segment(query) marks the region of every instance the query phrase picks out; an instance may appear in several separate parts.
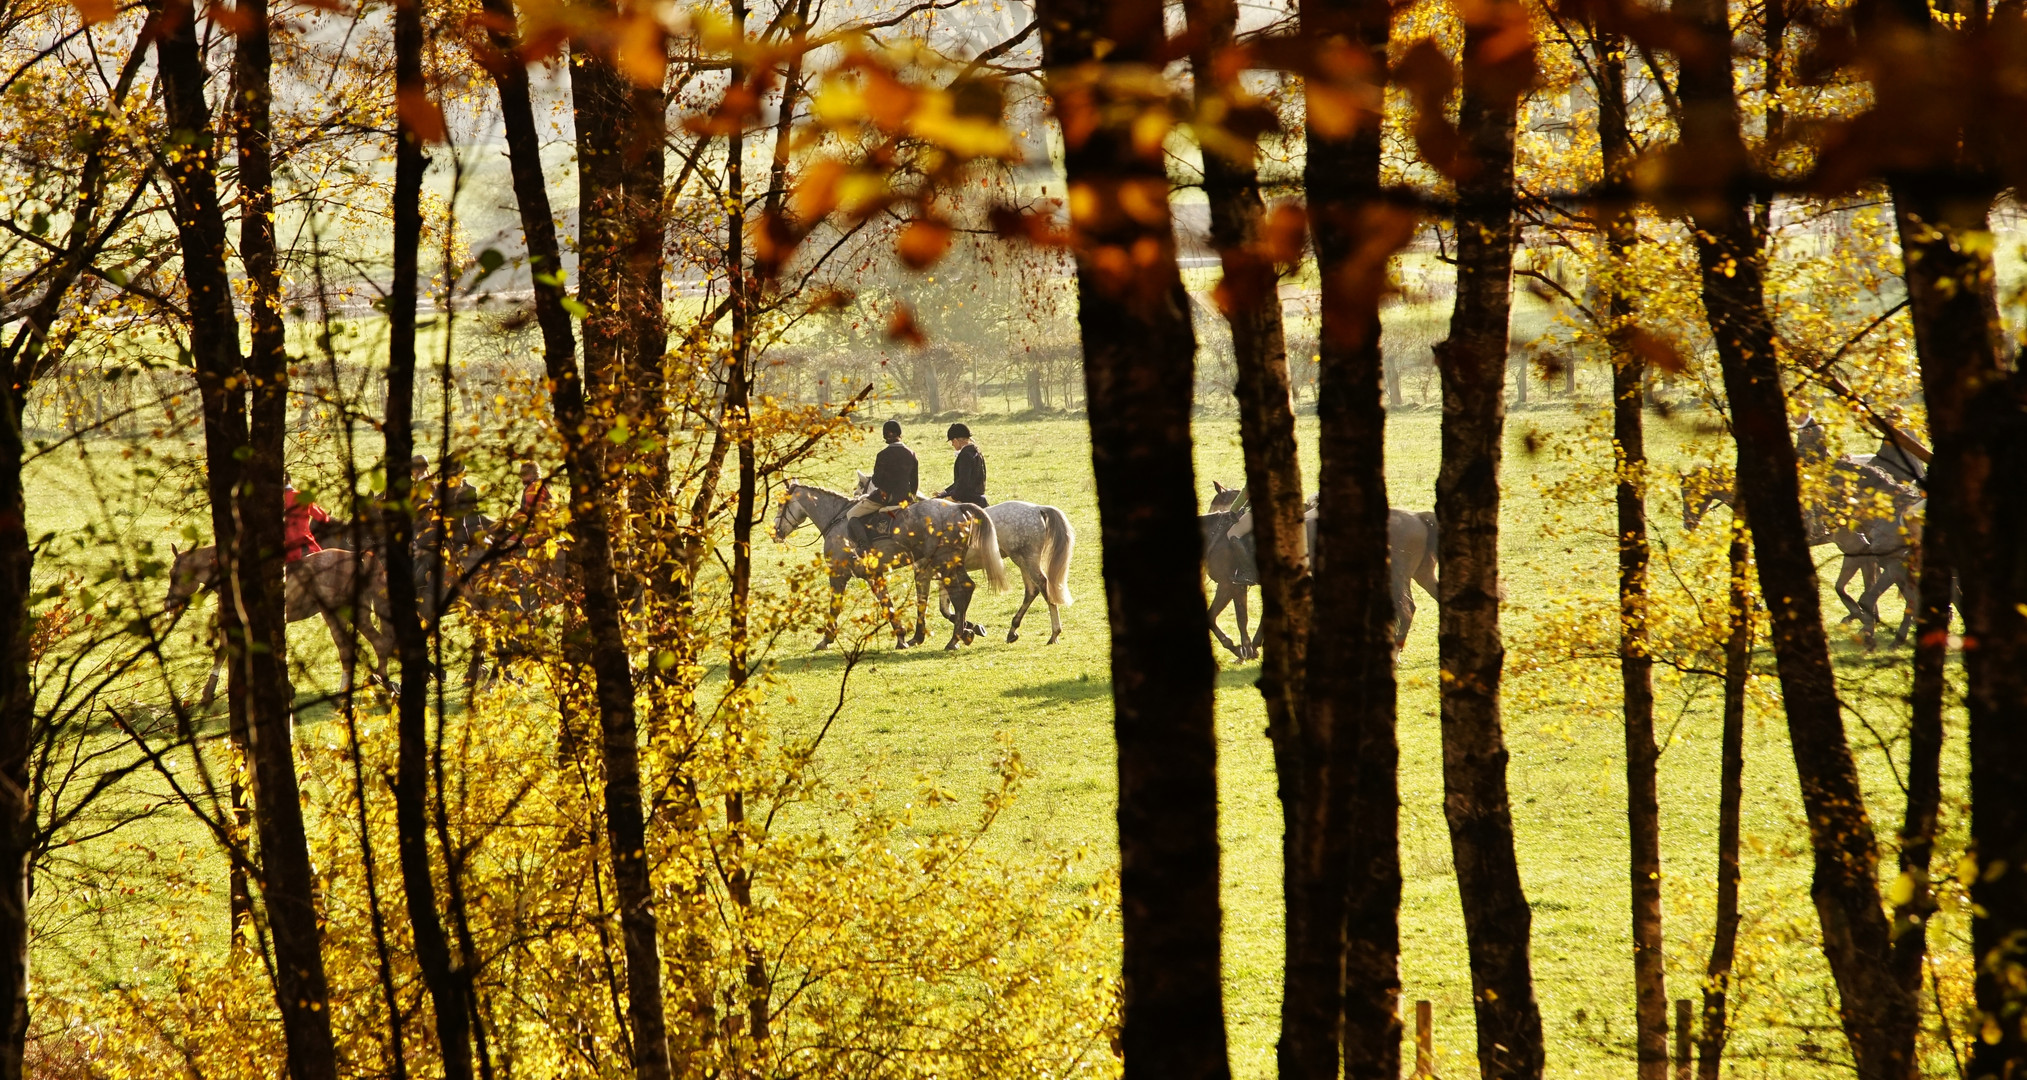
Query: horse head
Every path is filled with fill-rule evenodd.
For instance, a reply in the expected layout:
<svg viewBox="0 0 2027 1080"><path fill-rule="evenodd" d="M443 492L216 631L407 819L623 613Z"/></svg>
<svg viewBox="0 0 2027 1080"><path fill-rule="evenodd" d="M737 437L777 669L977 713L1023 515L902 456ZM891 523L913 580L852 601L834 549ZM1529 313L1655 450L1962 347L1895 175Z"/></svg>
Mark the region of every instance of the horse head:
<svg viewBox="0 0 2027 1080"><path fill-rule="evenodd" d="M1683 511L1683 525L1685 532L1694 531L1711 507L1721 502L1728 502L1728 492L1720 487L1725 479L1720 470L1705 465L1681 474L1680 483Z"/></svg>
<svg viewBox="0 0 2027 1080"><path fill-rule="evenodd" d="M193 548L186 551L177 551L172 544L173 560L169 575L169 584L164 605L168 611L180 611L199 592L214 585L218 571L215 546Z"/></svg>
<svg viewBox="0 0 2027 1080"><path fill-rule="evenodd" d="M801 494L802 489L800 484L792 478L787 481L786 495L774 522L773 530L776 540L784 540L808 518L808 512Z"/></svg>
<svg viewBox="0 0 2027 1080"><path fill-rule="evenodd" d="M854 495L862 497L872 492L872 474L861 470L855 470L856 480L854 490Z"/></svg>

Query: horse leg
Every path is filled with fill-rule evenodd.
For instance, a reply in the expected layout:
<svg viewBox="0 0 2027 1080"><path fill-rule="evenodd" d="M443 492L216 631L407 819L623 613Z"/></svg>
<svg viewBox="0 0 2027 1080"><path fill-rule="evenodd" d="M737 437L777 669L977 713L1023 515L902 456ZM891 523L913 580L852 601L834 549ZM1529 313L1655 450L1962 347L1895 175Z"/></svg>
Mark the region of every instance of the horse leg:
<svg viewBox="0 0 2027 1080"><path fill-rule="evenodd" d="M1219 583L1208 614L1210 630L1225 648L1236 656L1244 657L1242 651L1220 628L1218 620L1223 610L1232 600L1232 591L1236 587L1223 583Z"/></svg>
<svg viewBox="0 0 2027 1080"><path fill-rule="evenodd" d="M844 603L845 591L849 583L849 577L841 580L833 576L831 580L832 595L827 620L822 638L815 648L820 651L827 649L835 642L838 634L839 621Z"/></svg>
<svg viewBox="0 0 2027 1080"><path fill-rule="evenodd" d="M332 611L322 611L322 617L335 645L341 665L341 680L340 693L347 696L353 691L357 656L350 628Z"/></svg>
<svg viewBox="0 0 2027 1080"><path fill-rule="evenodd" d="M954 612L952 637L945 646L946 650L955 650L960 643L968 645L972 643L973 635L966 616L975 586L968 574L962 572L961 566L950 579L946 579L945 584L950 593Z"/></svg>
<svg viewBox="0 0 2027 1080"><path fill-rule="evenodd" d="M929 592L938 586L932 577L918 568L915 590L916 600L916 622L914 632L910 641L911 646L923 644L927 637L926 614ZM939 607L944 603L939 591Z"/></svg>
<svg viewBox="0 0 2027 1080"><path fill-rule="evenodd" d="M1242 585L1238 587L1238 594L1235 601L1237 624L1241 649L1240 658L1250 660L1258 657L1258 646L1251 634L1249 627L1248 596L1249 588Z"/></svg>
<svg viewBox="0 0 2027 1080"><path fill-rule="evenodd" d="M1034 579L1024 576L1025 597L1013 617L1008 631L1006 640L1010 643L1017 641L1019 636L1019 628L1029 608L1036 597L1042 593L1042 587L1035 584Z"/></svg>
<svg viewBox="0 0 2027 1080"><path fill-rule="evenodd" d="M1871 620L1867 619L1865 609L1847 593L1846 586L1854 576L1865 574L1868 582L1872 579L1871 572L1876 572L1875 556L1846 555L1843 559L1834 587L1834 591L1848 611L1842 622L1860 621L1869 628Z"/></svg>
<svg viewBox="0 0 2027 1080"><path fill-rule="evenodd" d="M888 622L896 637L895 648L901 650L910 647L906 629L886 587L885 575L877 575L866 579L887 618Z"/></svg>

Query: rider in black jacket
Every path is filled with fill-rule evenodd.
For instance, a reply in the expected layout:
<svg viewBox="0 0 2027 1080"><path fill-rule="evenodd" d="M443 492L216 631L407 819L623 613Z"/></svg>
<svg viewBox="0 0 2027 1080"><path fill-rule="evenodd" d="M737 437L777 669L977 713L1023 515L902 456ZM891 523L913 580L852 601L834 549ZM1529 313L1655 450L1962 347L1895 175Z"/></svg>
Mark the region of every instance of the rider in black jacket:
<svg viewBox="0 0 2027 1080"><path fill-rule="evenodd" d="M956 453L953 483L935 497L976 505L982 508L989 505L985 495L986 465L981 450L972 440L970 431L964 423L953 423L945 435Z"/></svg>
<svg viewBox="0 0 2027 1080"><path fill-rule="evenodd" d="M889 420L882 427L887 446L877 455L872 480L872 490L846 513L847 519L855 523L883 507L896 506L913 499L919 484L919 463L914 452L901 442L902 428L897 421Z"/></svg>

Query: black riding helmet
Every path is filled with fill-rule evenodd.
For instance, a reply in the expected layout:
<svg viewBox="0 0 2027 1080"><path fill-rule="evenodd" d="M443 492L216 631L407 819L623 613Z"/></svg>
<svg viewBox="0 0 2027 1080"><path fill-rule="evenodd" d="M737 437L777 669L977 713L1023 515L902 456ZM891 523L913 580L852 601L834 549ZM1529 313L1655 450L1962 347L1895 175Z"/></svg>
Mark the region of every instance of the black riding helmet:
<svg viewBox="0 0 2027 1080"><path fill-rule="evenodd" d="M902 427L898 421L890 420L883 425L882 434L887 441L892 442L900 440L902 436Z"/></svg>
<svg viewBox="0 0 2027 1080"><path fill-rule="evenodd" d="M973 436L967 425L960 422L951 424L946 433L946 441L962 438L968 439Z"/></svg>

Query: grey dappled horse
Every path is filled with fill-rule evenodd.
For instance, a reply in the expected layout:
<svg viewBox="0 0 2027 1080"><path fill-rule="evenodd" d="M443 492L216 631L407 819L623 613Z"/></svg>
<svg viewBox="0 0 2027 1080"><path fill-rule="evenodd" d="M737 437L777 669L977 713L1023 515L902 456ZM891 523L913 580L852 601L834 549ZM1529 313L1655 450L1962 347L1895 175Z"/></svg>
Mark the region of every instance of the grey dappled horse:
<svg viewBox="0 0 2027 1080"><path fill-rule="evenodd" d="M331 549L312 553L286 567L284 579L285 620L292 623L321 615L338 651L344 675L341 690L349 693L357 658L351 632L354 626L375 652L375 674L383 685L387 682L389 662L394 652L384 565L373 553ZM175 553L165 605L168 611L180 613L199 592L217 588L220 571L215 544ZM217 679L226 659L220 647L199 704L208 707L215 698ZM217 639L214 616L213 641Z"/></svg>
<svg viewBox="0 0 2027 1080"><path fill-rule="evenodd" d="M1243 489L1228 488L1214 481L1214 494L1209 513L1200 516L1206 572L1218 586L1210 607L1211 632L1241 660L1258 656L1257 641L1251 637L1247 625L1246 591L1250 583L1240 583L1245 560L1239 544L1230 537L1231 528L1250 511L1240 500ZM1434 513L1389 510L1388 529L1390 593L1395 611L1393 635L1396 650L1404 646L1417 609L1411 587L1419 583L1432 600L1437 597L1436 554L1437 527ZM1311 497L1304 518L1305 559L1313 561L1318 527L1318 498ZM1227 605L1236 603L1241 641L1235 645L1219 628L1216 621Z"/></svg>
<svg viewBox="0 0 2027 1080"><path fill-rule="evenodd" d="M996 503L984 511L993 522L1002 558L1014 563L1022 572L1025 595L1009 626L1006 641L1017 642L1021 623L1037 595L1043 598L1049 607L1052 632L1047 644L1055 644L1062 632L1060 609L1073 603L1067 580L1075 539L1074 531L1060 508L1014 500ZM917 573L917 642L921 639L926 618L927 596L932 579L928 574ZM863 497L871 488L870 474L859 471L857 492ZM946 596L939 595L939 606L946 618L951 617Z"/></svg>
<svg viewBox="0 0 2027 1080"><path fill-rule="evenodd" d="M850 537L845 512L856 500L853 496L792 480L773 525L776 539L785 539L806 521L816 524L821 533L833 597L824 637L818 649L834 643L845 589L855 575L869 582L896 634L896 649L920 643L927 629L918 625L916 638L912 643L885 589L885 576L895 567L910 563L941 582L951 593L953 634L945 649L971 643L974 635L966 615L975 586L967 571L982 568L993 591L1005 591L1007 582L994 523L982 508L940 499L919 499L902 507L883 511L892 521L891 533L875 538L863 552Z"/></svg>
<svg viewBox="0 0 2027 1080"><path fill-rule="evenodd" d="M1806 423L1796 432L1797 453L1804 463L1824 469L1827 489L1806 502L1802 510L1810 546L1835 545L1843 558L1833 589L1848 611L1842 622L1860 622L1869 643L1880 618L1876 601L1889 587L1900 590L1907 609L1894 641L1905 642L1917 609L1910 558L1918 548L1924 500L1919 491L1902 481L1919 475L1899 452L1829 458L1818 425ZM1681 476L1684 530L1694 530L1714 505L1738 506L1735 484L1729 469L1703 465ZM1865 586L1859 599L1851 598L1846 586L1857 576Z"/></svg>

